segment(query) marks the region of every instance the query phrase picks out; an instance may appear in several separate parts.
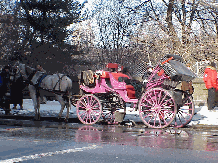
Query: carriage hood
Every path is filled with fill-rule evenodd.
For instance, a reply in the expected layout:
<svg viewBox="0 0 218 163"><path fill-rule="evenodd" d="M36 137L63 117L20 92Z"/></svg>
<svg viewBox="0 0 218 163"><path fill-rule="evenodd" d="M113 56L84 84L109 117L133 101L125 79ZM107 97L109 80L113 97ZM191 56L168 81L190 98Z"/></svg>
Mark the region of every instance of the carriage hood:
<svg viewBox="0 0 218 163"><path fill-rule="evenodd" d="M188 68L186 65L179 61L175 60L170 60L169 62L164 64L163 66L162 64L162 68L163 68L165 73L170 76L172 80L181 81L190 81L197 77L196 76L194 72L193 72L189 69Z"/></svg>

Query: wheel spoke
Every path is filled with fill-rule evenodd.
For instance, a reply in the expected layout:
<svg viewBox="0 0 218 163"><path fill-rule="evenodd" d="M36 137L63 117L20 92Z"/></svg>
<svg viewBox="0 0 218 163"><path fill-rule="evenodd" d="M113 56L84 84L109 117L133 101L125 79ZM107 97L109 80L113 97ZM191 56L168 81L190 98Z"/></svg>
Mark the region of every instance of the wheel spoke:
<svg viewBox="0 0 218 163"><path fill-rule="evenodd" d="M148 122L149 124L151 120L152 120L154 116L153 114L152 116Z"/></svg>
<svg viewBox="0 0 218 163"><path fill-rule="evenodd" d="M151 119L153 116L151 113L153 112L151 112L149 113L145 116L144 117L143 119L147 118L149 115L152 115Z"/></svg>
<svg viewBox="0 0 218 163"><path fill-rule="evenodd" d="M158 104L162 105L164 104L162 104L166 98L167 95L165 93L165 95L162 99L162 101Z"/></svg>
<svg viewBox="0 0 218 163"><path fill-rule="evenodd" d="M87 108L83 106L82 108L82 106L78 107L82 109L79 110L83 109L83 110Z"/></svg>
<svg viewBox="0 0 218 163"><path fill-rule="evenodd" d="M86 113L85 111L84 113L83 113L79 115L80 117Z"/></svg>
<svg viewBox="0 0 218 163"><path fill-rule="evenodd" d="M180 111L177 113L179 117L180 114L180 118L181 116L184 120L186 118L184 116ZM189 115L190 114L184 113L185 114Z"/></svg>
<svg viewBox="0 0 218 163"><path fill-rule="evenodd" d="M80 103L81 104L85 107L87 107L87 104L85 103L81 100Z"/></svg>
<svg viewBox="0 0 218 163"><path fill-rule="evenodd" d="M158 104L160 105L160 101L162 96L162 90L159 94L159 99L157 103Z"/></svg>
<svg viewBox="0 0 218 163"><path fill-rule="evenodd" d="M141 106L144 107L153 107L151 105L147 105L144 103L142 103Z"/></svg>
<svg viewBox="0 0 218 163"><path fill-rule="evenodd" d="M92 96L90 96L90 106L92 106L92 102L95 100L92 100Z"/></svg>
<svg viewBox="0 0 218 163"><path fill-rule="evenodd" d="M161 105L165 105L171 100L173 100L171 98L169 99L165 102Z"/></svg>
<svg viewBox="0 0 218 163"><path fill-rule="evenodd" d="M150 93L146 96L151 98L147 99L146 98L146 102L147 102L152 105L154 104L154 102L151 95L152 93L153 92ZM152 102L153 102L153 103L152 104Z"/></svg>
<svg viewBox="0 0 218 163"><path fill-rule="evenodd" d="M155 104L152 98L151 98L147 99L146 103L147 101L151 106L155 106L153 105Z"/></svg>
<svg viewBox="0 0 218 163"><path fill-rule="evenodd" d="M152 100L155 105L157 105L157 95L156 97L157 94L155 90L153 92L153 96Z"/></svg>
<svg viewBox="0 0 218 163"><path fill-rule="evenodd" d="M82 119L84 122L84 120L87 116L87 112L85 112L85 114Z"/></svg>
<svg viewBox="0 0 218 163"><path fill-rule="evenodd" d="M179 113L178 114L182 115L185 114L190 116L193 115L187 112L185 112L181 110L177 112ZM188 109L188 111L192 110L193 109Z"/></svg>
<svg viewBox="0 0 218 163"><path fill-rule="evenodd" d="M98 116L96 114L92 114L93 117L94 115L97 119ZM93 110L92 112L94 112ZM96 113L98 113L97 111Z"/></svg>
<svg viewBox="0 0 218 163"><path fill-rule="evenodd" d="M92 106L93 110L97 104L98 105L96 109L99 109L99 103L97 101L96 104Z"/></svg>

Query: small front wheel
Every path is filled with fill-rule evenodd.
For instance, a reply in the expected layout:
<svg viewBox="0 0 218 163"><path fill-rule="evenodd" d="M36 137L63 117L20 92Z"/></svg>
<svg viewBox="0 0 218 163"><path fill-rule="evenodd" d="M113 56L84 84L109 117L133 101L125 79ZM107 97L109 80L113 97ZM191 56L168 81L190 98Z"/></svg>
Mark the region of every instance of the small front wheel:
<svg viewBox="0 0 218 163"><path fill-rule="evenodd" d="M175 120L170 124L174 127L180 128L186 126L192 119L194 115L195 109L194 105L193 98L190 94L184 93L182 101L182 105L178 105L177 108L177 113L175 117Z"/></svg>
<svg viewBox="0 0 218 163"><path fill-rule="evenodd" d="M176 115L177 111L177 106L172 96L169 91L166 90L161 88L153 88L151 89L150 89L144 93L139 101L138 105L139 111L139 115L144 123L146 125L151 128L164 128L170 125L171 123L174 119Z"/></svg>
<svg viewBox="0 0 218 163"><path fill-rule="evenodd" d="M86 94L81 97L77 103L76 107L77 111L77 115L80 121L84 124L94 124L98 121L101 116L102 110L102 106L99 99L94 95L90 94Z"/></svg>

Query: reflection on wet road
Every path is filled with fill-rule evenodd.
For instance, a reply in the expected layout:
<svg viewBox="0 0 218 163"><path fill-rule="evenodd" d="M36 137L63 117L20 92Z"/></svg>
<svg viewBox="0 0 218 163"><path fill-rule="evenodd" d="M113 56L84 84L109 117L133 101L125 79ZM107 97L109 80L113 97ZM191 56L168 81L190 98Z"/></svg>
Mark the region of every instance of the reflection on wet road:
<svg viewBox="0 0 218 163"><path fill-rule="evenodd" d="M76 132L75 137L75 141L79 142L98 143L105 143L121 145L126 145L146 147L164 148L187 149L199 150L212 151L218 151L218 130L204 131L198 130L198 131L186 128L182 129L172 129L172 128L157 130L159 129L146 129L130 128L115 126L103 126L99 127L87 126L81 126Z"/></svg>
<svg viewBox="0 0 218 163"><path fill-rule="evenodd" d="M103 151L105 148L117 147L113 151L121 147L131 149L129 148L134 148L137 150L145 149L158 151L163 153L167 151L186 151L187 156L190 150L191 151L211 152L208 154L213 154L213 157L211 156L199 154L199 156L207 160L206 156L208 156L209 162L218 162L218 158L217 154L218 148L218 130L196 130L189 128L177 129L173 128L161 129L151 129L140 127L134 127L106 125L95 125L89 126L78 124L66 124L63 123L51 126L25 127L0 126L0 144L2 148L0 150L0 160L12 160L16 158L21 160L26 158L27 162L31 160L37 159L41 161L51 162L47 160L42 160L57 155L66 155L70 153L74 153L74 155L79 155L81 151L85 154L84 150L88 148L92 149L93 153L100 155L96 148L101 147ZM73 162L70 158L68 162ZM57 160L61 158L57 156ZM12 146L14 142L16 145ZM185 155L180 157L186 157ZM11 143L10 146L7 144Z"/></svg>

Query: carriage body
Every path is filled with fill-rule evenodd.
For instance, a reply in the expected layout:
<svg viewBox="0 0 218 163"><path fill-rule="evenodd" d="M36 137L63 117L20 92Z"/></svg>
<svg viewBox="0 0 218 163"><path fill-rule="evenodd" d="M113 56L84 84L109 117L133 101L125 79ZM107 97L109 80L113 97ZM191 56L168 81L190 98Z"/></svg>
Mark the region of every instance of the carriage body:
<svg viewBox="0 0 218 163"><path fill-rule="evenodd" d="M182 127L189 123L194 113L194 106L191 94L187 93L175 87L182 81L192 80L195 76L181 61L181 58L174 56L166 56L156 66L145 84L141 83L134 84L136 81L130 79L130 77L119 72L114 72L102 70L98 70L93 74L93 78L94 84L88 85L81 82L80 88L85 94L78 101L76 105L78 117L83 124L95 124L101 117L109 123L117 123L122 121L122 117L124 117L126 112L126 105L127 103L131 104L132 110L138 111L142 120L148 127L155 128L163 128L172 124L176 127ZM107 68L118 68L118 65L109 63ZM137 90L136 85L144 86L142 90ZM177 65L180 65L179 69L175 69L175 60ZM115 115L121 116L121 120L117 120Z"/></svg>

